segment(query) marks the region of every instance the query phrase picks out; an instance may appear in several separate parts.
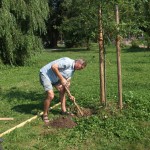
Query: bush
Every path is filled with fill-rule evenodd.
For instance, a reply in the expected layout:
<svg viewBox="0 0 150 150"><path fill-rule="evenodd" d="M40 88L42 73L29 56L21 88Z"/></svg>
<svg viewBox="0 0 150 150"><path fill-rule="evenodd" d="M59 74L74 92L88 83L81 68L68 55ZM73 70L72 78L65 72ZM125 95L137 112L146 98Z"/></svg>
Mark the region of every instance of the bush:
<svg viewBox="0 0 150 150"><path fill-rule="evenodd" d="M132 47L133 48L139 48L139 44L140 44L138 40L136 38L134 41L133 39L131 43Z"/></svg>

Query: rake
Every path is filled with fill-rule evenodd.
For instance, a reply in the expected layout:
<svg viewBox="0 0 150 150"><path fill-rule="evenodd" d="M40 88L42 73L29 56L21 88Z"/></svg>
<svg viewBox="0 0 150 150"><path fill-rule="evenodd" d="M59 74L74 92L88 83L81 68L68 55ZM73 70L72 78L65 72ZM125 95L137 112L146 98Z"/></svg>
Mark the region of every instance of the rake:
<svg viewBox="0 0 150 150"><path fill-rule="evenodd" d="M78 104L77 104L75 100L73 102L76 107L79 111L79 112L81 115L82 117L84 115L81 109ZM69 89L65 86L65 88L69 97L72 97L72 94L71 94Z"/></svg>

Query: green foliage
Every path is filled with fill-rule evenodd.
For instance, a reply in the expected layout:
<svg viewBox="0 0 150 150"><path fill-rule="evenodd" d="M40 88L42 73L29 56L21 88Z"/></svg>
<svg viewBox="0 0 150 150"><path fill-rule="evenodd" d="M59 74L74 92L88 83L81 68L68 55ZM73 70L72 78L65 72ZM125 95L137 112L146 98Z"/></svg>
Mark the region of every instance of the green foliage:
<svg viewBox="0 0 150 150"><path fill-rule="evenodd" d="M60 27L61 32L64 34L64 39L67 47L79 46L84 45L88 48L89 46L90 39L95 39L95 33L96 33L98 28L98 24L97 20L98 16L97 11L98 13L97 7L95 1L88 0L84 1L69 1L71 2L64 1L64 4L61 4L67 7L67 12L65 12L63 22Z"/></svg>
<svg viewBox="0 0 150 150"><path fill-rule="evenodd" d="M138 0L131 0L133 1L127 0L118 0L117 2L115 1L108 2L107 0L105 3L105 1L100 4L102 5L103 21L104 35L106 39L107 40L112 41L116 38L116 34L120 34L123 38L124 37L128 38L141 36L144 31L146 34L149 33L149 11L148 7L150 6L148 1ZM119 9L119 18L120 22L118 26L116 25L115 6L118 5ZM119 29L119 33L117 33L117 26Z"/></svg>
<svg viewBox="0 0 150 150"><path fill-rule="evenodd" d="M123 37L129 38L132 37L137 37L144 33L144 37L146 38L148 47L150 47L150 34L150 22L149 24L150 16L150 2L147 0L114 0L110 1L88 0L80 0L76 1L70 0L37 0L36 2L33 0L0 0L0 43L0 47L1 63L15 65L24 65L32 55L36 52L41 50L42 46L40 38L42 38L43 42L50 47L57 47L57 40L64 40L67 47L71 47L84 46L88 49L90 48L90 42L92 41L96 42L98 38L98 11L100 4L102 8L103 19L103 27L105 42L110 43L114 42L118 31L115 29L119 28L119 34ZM119 6L120 24L116 26L115 15L115 7L116 3Z"/></svg>
<svg viewBox="0 0 150 150"><path fill-rule="evenodd" d="M136 38L135 40L132 40L131 44L133 48L138 48L139 46L139 42Z"/></svg>
<svg viewBox="0 0 150 150"><path fill-rule="evenodd" d="M46 32L45 24L45 20L47 19L48 12L49 12L47 0L39 0L35 2L36 1L30 0L31 1L25 0L19 0L21 1L13 0L1 0L0 15L0 40L1 44L0 47L1 51L0 53L2 62L5 64L18 65L24 65L27 60L27 58L30 58L32 54L42 49L42 45L40 40L38 36L43 32Z"/></svg>
<svg viewBox="0 0 150 150"><path fill-rule="evenodd" d="M118 34L116 29L119 27L119 34L123 37L127 37L127 38L140 36L144 31L147 34L149 34L149 18L150 8L149 1L137 0L129 0L107 1L103 1L93 0L95 1L87 0L83 1L80 0L76 1L64 1L61 6L67 10L62 13L63 22L58 27L60 30L62 34L63 32L65 43L66 41L66 46L71 47L78 45L84 44L88 47L90 40L95 41L97 40L98 34L98 9L100 4L102 8L102 14L103 26L105 42L111 42L115 40L116 36L116 34ZM118 5L119 7L119 12L120 22L118 26L116 25L115 6Z"/></svg>

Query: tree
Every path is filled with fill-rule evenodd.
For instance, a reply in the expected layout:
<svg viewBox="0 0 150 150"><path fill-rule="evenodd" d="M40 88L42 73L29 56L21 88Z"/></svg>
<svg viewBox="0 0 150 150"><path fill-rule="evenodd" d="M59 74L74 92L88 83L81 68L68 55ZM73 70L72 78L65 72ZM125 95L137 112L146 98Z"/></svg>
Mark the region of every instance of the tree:
<svg viewBox="0 0 150 150"><path fill-rule="evenodd" d="M147 47L150 48L150 1L146 0L144 0L142 4L143 5L138 5L137 8L139 10L137 14L138 15L140 15L140 17L138 21L139 27L139 29L143 31L145 34L145 35L147 42Z"/></svg>
<svg viewBox="0 0 150 150"><path fill-rule="evenodd" d="M67 11L64 14L63 22L62 23L60 27L61 32L64 34L64 39L67 47L71 47L86 44L85 47L89 48L89 42L91 38L95 38L95 32L97 35L98 24L97 20L98 16L98 5L96 5L95 0L87 0L69 1L65 0L63 4L63 5L67 7Z"/></svg>
<svg viewBox="0 0 150 150"><path fill-rule="evenodd" d="M104 37L106 42L111 42L115 39L116 33L116 25L114 13L114 9L116 4L118 4L120 12L120 23L119 25L120 29L120 33L123 37L127 37L129 35L136 35L144 30L147 34L149 31L148 27L149 25L149 9L147 9L149 2L146 0L110 0L112 1L106 0L53 0L49 0L49 8L51 11L49 19L47 23L47 35L43 37L43 41L47 41L49 47L57 47L57 42L60 38L60 35L63 35L64 40L67 47L73 47L81 45L89 48L90 40L97 41L98 29L98 7L101 2L102 7L103 15Z"/></svg>
<svg viewBox="0 0 150 150"><path fill-rule="evenodd" d="M62 4L64 0L48 0L49 8L50 9L48 21L47 19L46 24L47 33L43 35L42 36L43 41L44 45L46 48L50 48L57 47L57 41L59 40L60 34L59 30L58 29L61 24L62 24L63 14L62 14L64 10L64 7L63 9Z"/></svg>
<svg viewBox="0 0 150 150"><path fill-rule="evenodd" d="M120 13L120 22L119 26L120 30L120 35L123 37L127 37L130 35L136 36L144 31L148 36L149 38L149 30L150 24L149 26L150 14L150 2L147 0L110 0L112 1L106 0L107 1L99 0L80 0L76 1L68 0L70 1L64 0L63 5L66 6L67 10L64 14L63 13L64 17L62 23L60 27L61 32L63 32L65 41L68 47L79 45L82 43L89 43L90 38L91 39L96 39L98 30L98 23L97 25L98 19L98 7L101 2L101 6L102 4L103 19L104 33L105 41L108 42L115 40L116 34L116 26L114 9L116 4L118 4Z"/></svg>
<svg viewBox="0 0 150 150"><path fill-rule="evenodd" d="M19 65L24 65L27 59L31 57L31 55L38 51L42 49L42 44L40 39L39 36L41 33L46 32L45 21L47 18L49 11L48 4L47 0L35 0L37 1L31 0L0 0L0 52L1 60L4 64Z"/></svg>

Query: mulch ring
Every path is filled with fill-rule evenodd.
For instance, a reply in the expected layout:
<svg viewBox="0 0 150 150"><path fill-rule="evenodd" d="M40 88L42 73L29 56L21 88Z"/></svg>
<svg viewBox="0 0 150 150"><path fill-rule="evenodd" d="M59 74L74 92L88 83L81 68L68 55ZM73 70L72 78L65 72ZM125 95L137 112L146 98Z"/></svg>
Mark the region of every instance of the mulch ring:
<svg viewBox="0 0 150 150"><path fill-rule="evenodd" d="M84 108L84 110L82 107L82 111L84 115L82 116L81 116L80 112L76 110L72 110L72 111L74 114L74 116L68 116L70 115L66 116L60 116L57 118L49 122L48 126L51 126L57 128L72 128L78 125L77 124L77 123L74 122L73 117L84 117L90 116L94 113L93 112L92 110L88 108Z"/></svg>

